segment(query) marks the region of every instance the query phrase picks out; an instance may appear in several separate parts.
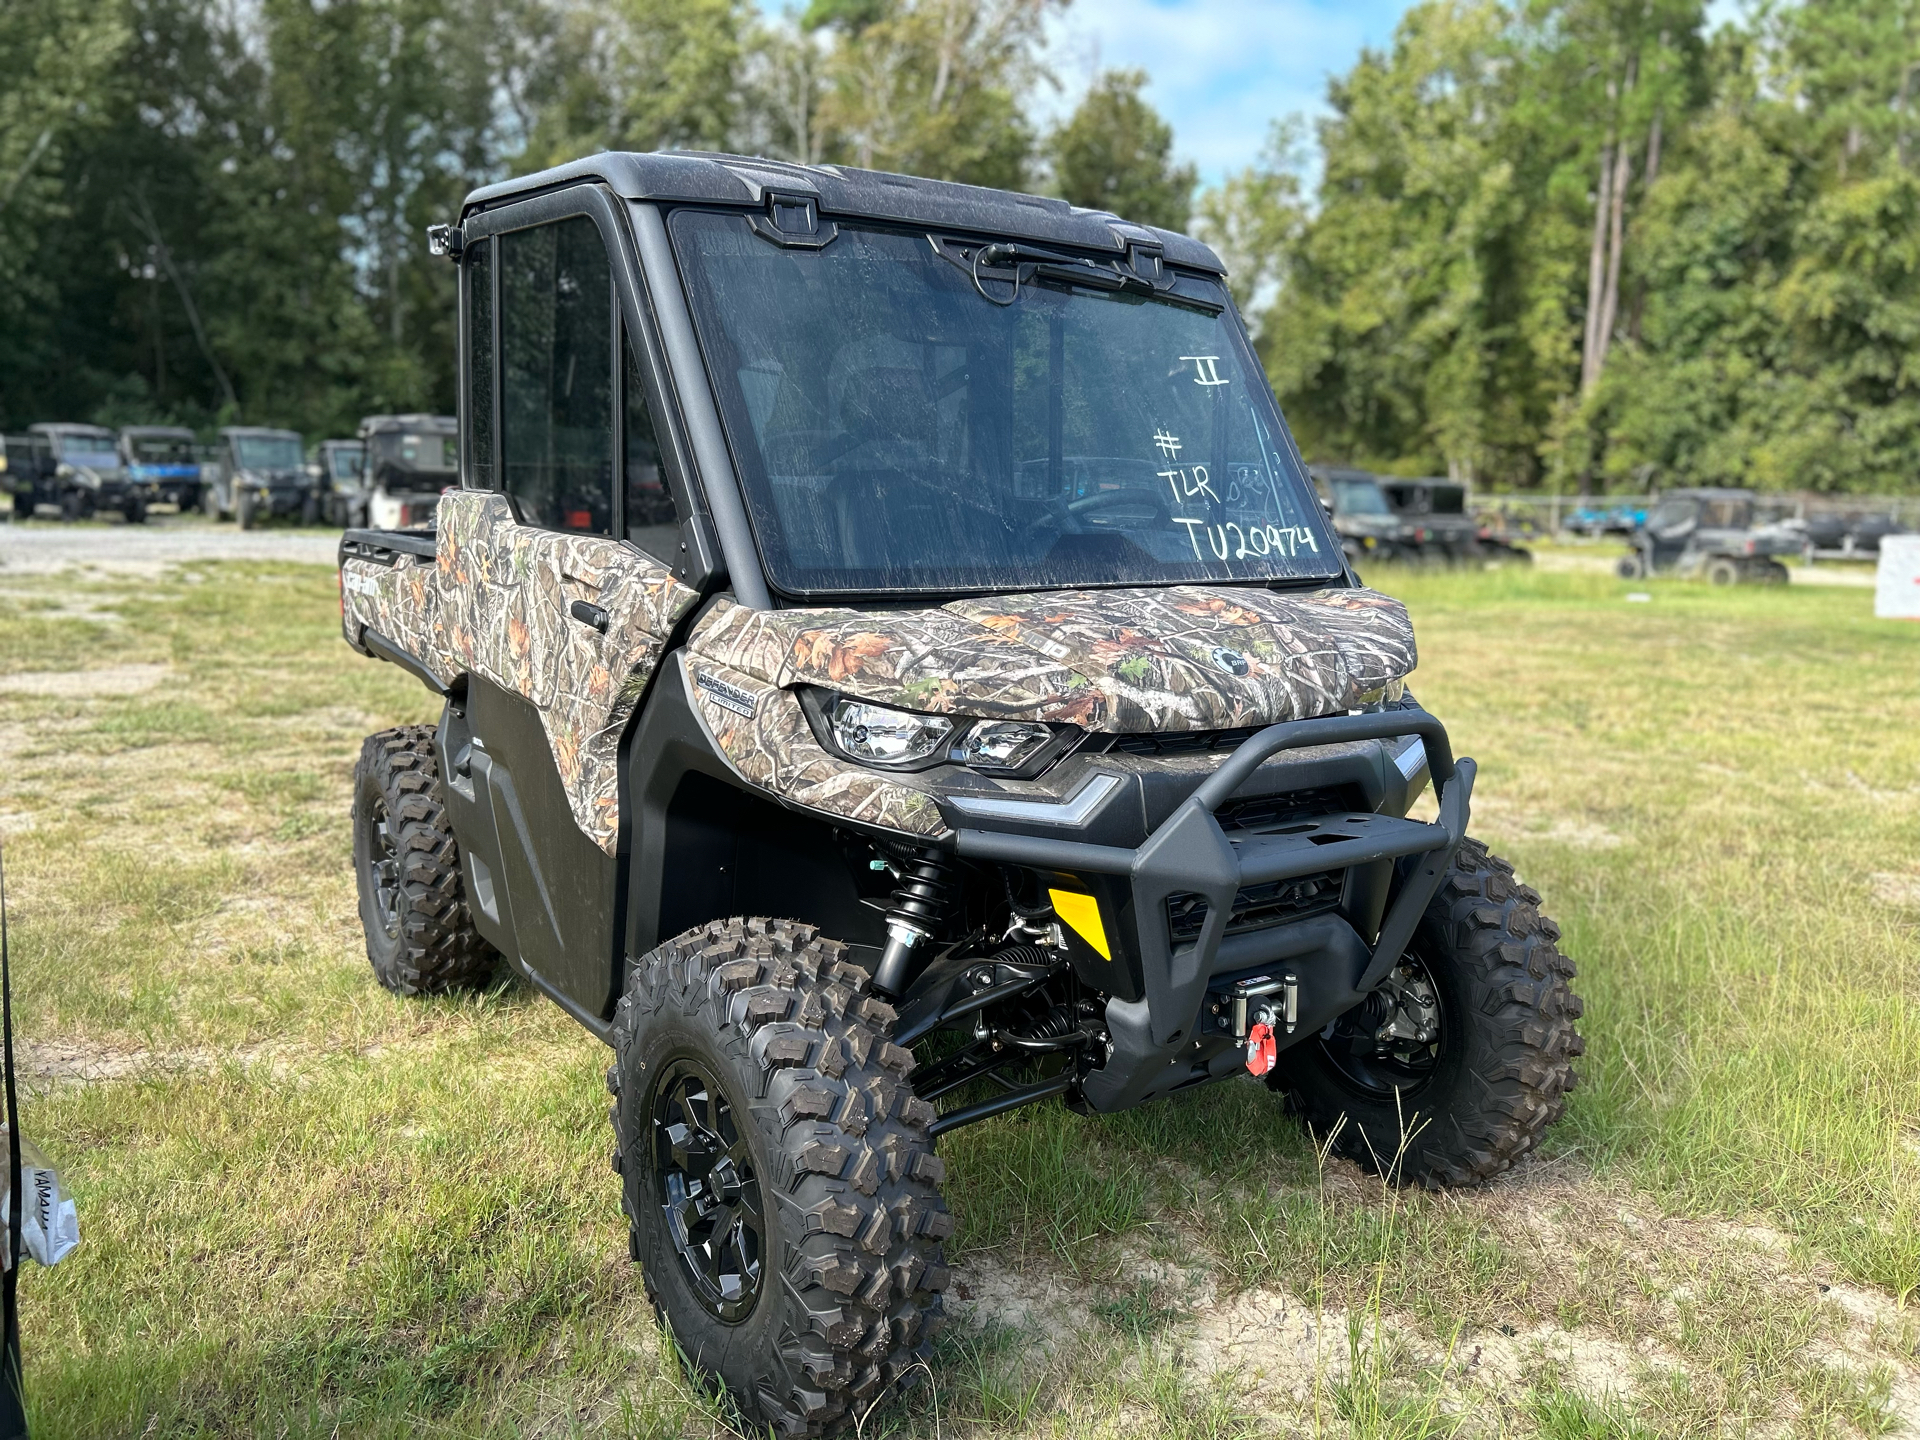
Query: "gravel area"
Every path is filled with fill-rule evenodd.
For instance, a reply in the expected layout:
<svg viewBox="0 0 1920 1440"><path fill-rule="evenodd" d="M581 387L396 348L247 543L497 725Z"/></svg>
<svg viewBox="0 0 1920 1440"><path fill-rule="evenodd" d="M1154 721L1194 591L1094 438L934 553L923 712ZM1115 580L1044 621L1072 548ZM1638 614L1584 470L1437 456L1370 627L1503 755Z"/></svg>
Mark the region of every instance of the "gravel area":
<svg viewBox="0 0 1920 1440"><path fill-rule="evenodd" d="M213 560L266 560L335 565L340 535L339 530L306 528L270 528L244 532L231 524L220 525L196 519L155 518L141 527L104 522L67 524L55 521L0 525L0 575L54 573L74 567L129 574L152 574L177 563Z"/></svg>

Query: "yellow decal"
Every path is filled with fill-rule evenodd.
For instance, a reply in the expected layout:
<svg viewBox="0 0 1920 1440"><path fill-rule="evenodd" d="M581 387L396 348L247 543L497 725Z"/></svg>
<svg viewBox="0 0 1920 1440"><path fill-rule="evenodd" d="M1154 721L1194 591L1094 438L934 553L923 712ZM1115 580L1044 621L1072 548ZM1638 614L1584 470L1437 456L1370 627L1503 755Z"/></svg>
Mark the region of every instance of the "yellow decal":
<svg viewBox="0 0 1920 1440"><path fill-rule="evenodd" d="M1092 895L1049 889L1049 896L1056 914L1106 960L1112 959L1097 900Z"/></svg>

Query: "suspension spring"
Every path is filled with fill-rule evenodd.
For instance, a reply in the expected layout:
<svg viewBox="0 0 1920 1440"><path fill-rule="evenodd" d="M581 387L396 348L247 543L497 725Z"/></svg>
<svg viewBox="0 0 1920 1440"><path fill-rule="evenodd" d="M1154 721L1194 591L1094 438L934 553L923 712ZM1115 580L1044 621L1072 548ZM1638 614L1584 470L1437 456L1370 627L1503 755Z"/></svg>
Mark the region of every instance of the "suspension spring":
<svg viewBox="0 0 1920 1440"><path fill-rule="evenodd" d="M888 941L875 976L875 988L896 997L902 994L910 980L909 968L914 950L920 941L932 938L952 904L953 890L951 865L942 851L929 847L895 850L897 884L885 917Z"/></svg>

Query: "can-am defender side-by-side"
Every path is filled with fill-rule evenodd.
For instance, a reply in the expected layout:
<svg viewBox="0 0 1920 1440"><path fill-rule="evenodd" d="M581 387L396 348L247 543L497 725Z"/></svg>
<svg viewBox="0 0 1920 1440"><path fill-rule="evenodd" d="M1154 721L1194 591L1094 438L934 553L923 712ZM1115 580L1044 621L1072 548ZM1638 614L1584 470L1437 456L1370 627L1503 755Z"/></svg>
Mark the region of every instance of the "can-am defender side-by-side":
<svg viewBox="0 0 1920 1440"><path fill-rule="evenodd" d="M1469 512L1467 487L1461 482L1439 478L1402 479L1354 469L1315 467L1310 473L1330 514L1346 555L1354 565L1376 559L1409 564L1461 565L1531 563L1531 553L1497 534Z"/></svg>
<svg viewBox="0 0 1920 1440"><path fill-rule="evenodd" d="M268 518L290 516L310 525L317 519L319 502L315 480L305 466L301 436L297 432L263 427L226 427L219 431L217 458L203 484L202 501L206 514L215 519L234 519L242 529L251 529Z"/></svg>
<svg viewBox="0 0 1920 1440"><path fill-rule="evenodd" d="M1615 564L1618 575L1629 580L1667 573L1682 578L1704 578L1714 586L1744 583L1785 584L1790 574L1780 557L1797 556L1806 548L1805 534L1790 521L1776 520L1756 510L1756 493L1750 490L1703 487L1668 491L1629 537L1630 553Z"/></svg>
<svg viewBox="0 0 1920 1440"><path fill-rule="evenodd" d="M343 527L362 527L368 524L369 492L366 477L366 446L362 440L333 439L319 442L314 460L309 468L314 477L320 518L327 524Z"/></svg>
<svg viewBox="0 0 1920 1440"><path fill-rule="evenodd" d="M51 443L46 436L38 434L0 436L0 485L12 498L12 522L19 523L35 517L41 504L56 503L53 489L56 464Z"/></svg>
<svg viewBox="0 0 1920 1440"><path fill-rule="evenodd" d="M49 498L60 507L62 519L74 520L90 518L101 511L118 511L127 523L143 523L147 517L145 489L132 480L120 456L116 432L101 426L67 423L43 423L29 426L29 433L43 437L50 447L53 464L49 497L44 489L37 493L35 499Z"/></svg>
<svg viewBox="0 0 1920 1440"><path fill-rule="evenodd" d="M137 487L148 505L170 506L181 512L196 510L200 507L201 474L195 432L184 427L124 426L118 431L118 449L131 484Z"/></svg>
<svg viewBox="0 0 1920 1440"><path fill-rule="evenodd" d="M371 416L362 420L358 434L365 447L368 524L378 528L407 528L432 524L441 493L460 484L458 465L458 420L449 416L409 414Z"/></svg>
<svg viewBox="0 0 1920 1440"><path fill-rule="evenodd" d="M871 173L678 153L603 156L479 191L432 244L460 264L462 487L440 498L433 529L348 531L340 549L345 638L445 697L440 722L371 736L355 773L353 844L369 957L382 984L407 995L485 982L500 957L612 1047L613 1161L648 1293L688 1357L724 1380L752 1424L795 1436L845 1428L927 1355L947 1278L940 1134L1037 1101L1106 1113L1250 1071L1356 1161L1430 1186L1486 1180L1526 1153L1565 1106L1581 1010L1537 895L1467 833L1474 767L1404 689L1416 652L1405 608L1354 581L1205 246L1056 201ZM1431 781L1438 820L1407 818Z"/></svg>

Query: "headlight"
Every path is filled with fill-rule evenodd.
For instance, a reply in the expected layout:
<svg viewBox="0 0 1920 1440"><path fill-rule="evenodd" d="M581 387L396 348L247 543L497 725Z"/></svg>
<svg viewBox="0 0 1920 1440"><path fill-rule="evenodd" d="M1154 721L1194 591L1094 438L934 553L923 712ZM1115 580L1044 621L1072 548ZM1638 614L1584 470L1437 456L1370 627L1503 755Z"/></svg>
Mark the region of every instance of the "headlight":
<svg viewBox="0 0 1920 1440"><path fill-rule="evenodd" d="M1083 734L1078 727L1020 720L987 720L916 713L815 690L802 690L802 702L822 743L851 759L879 767L918 770L945 763L958 764L989 774L1031 779L1070 750Z"/></svg>
<svg viewBox="0 0 1920 1440"><path fill-rule="evenodd" d="M1050 726L1038 722L1018 721L981 721L972 726L957 748L959 758L967 765L996 770L1018 770L1054 741L1054 732Z"/></svg>
<svg viewBox="0 0 1920 1440"><path fill-rule="evenodd" d="M945 717L920 715L844 698L835 702L831 714L832 735L841 749L851 757L877 765L905 765L926 759L944 746L954 731L953 721Z"/></svg>

